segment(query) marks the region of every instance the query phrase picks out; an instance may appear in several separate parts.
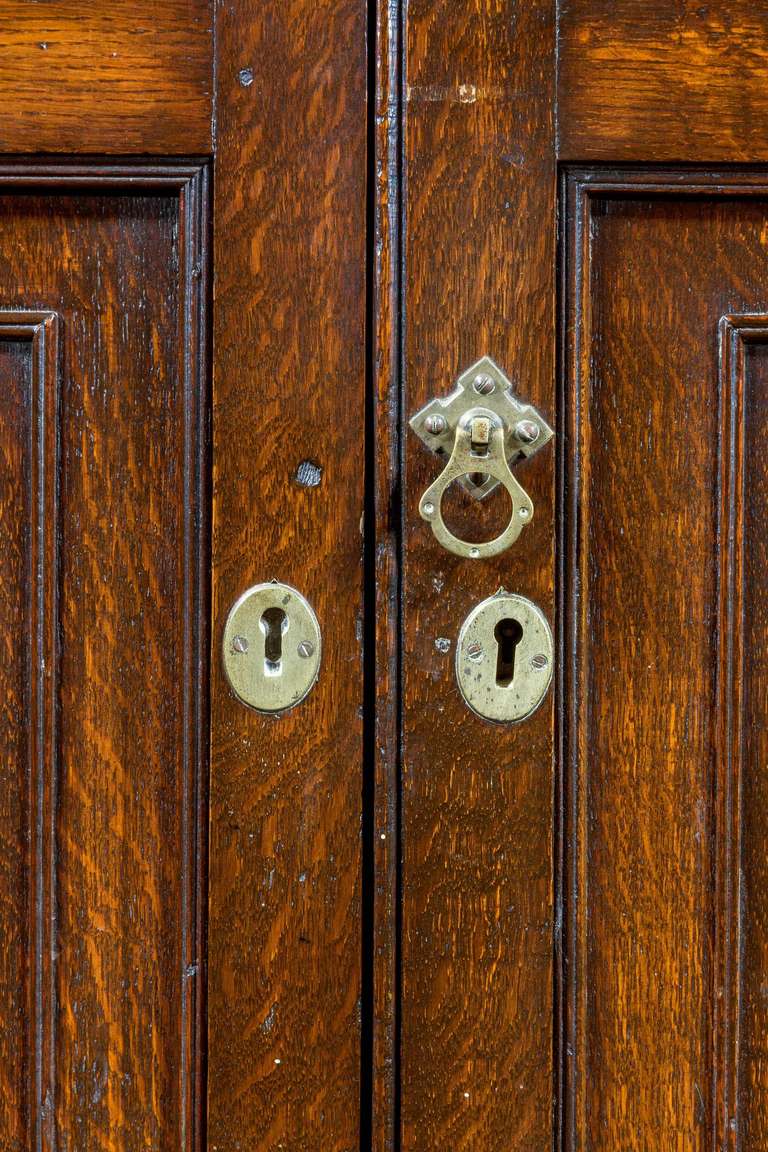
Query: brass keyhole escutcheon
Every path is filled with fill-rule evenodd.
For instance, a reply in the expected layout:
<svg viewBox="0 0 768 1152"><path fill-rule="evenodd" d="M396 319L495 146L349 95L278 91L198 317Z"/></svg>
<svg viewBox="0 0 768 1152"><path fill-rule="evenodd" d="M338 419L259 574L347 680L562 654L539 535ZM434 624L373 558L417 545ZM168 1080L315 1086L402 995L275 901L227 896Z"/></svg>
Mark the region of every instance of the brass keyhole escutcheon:
<svg viewBox="0 0 768 1152"><path fill-rule="evenodd" d="M481 602L469 614L460 630L456 652L456 675L460 691L467 705L481 717L497 722L520 722L532 715L543 701L552 680L554 645L550 627L542 611L532 602L524 597L501 590L497 594Z"/></svg>
<svg viewBox="0 0 768 1152"><path fill-rule="evenodd" d="M257 584L245 592L234 604L227 618L222 643L222 655L225 674L232 690L241 702L258 712L277 713L290 709L306 698L317 680L321 659L321 632L315 613L306 599L293 587L275 582Z"/></svg>

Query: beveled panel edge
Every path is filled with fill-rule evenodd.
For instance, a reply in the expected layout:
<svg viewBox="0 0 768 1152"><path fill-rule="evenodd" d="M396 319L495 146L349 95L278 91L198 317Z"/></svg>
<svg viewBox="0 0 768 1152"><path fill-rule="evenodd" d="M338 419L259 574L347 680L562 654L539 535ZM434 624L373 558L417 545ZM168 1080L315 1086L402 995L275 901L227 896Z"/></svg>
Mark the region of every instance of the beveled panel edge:
<svg viewBox="0 0 768 1152"><path fill-rule="evenodd" d="M737 1152L740 1140L739 1091L743 961L742 852L742 786L744 767L744 659L746 469L745 471L747 370L745 353L747 344L768 344L768 313L724 314L719 323L719 363L721 487L718 516L718 533L723 545L719 565L718 640L717 658L718 688L717 705L715 811L716 827L715 892L717 921L714 976L715 1034L714 1072L715 1148L724 1152Z"/></svg>
<svg viewBox="0 0 768 1152"><path fill-rule="evenodd" d="M168 166L164 171L170 183L184 173L180 189L180 218L181 343L184 401L184 556L185 650L184 710L183 859L182 920L183 932L180 981L182 1016L181 1087L181 1152L201 1152L206 1147L207 955L208 891L208 781L210 737L210 636L212 413L210 352L209 348L211 257L210 238L211 176L208 164L197 166Z"/></svg>
<svg viewBox="0 0 768 1152"><path fill-rule="evenodd" d="M583 395L589 377L578 357L579 342L588 323L589 294L588 287L589 256L588 201L582 182L563 169L560 174L560 210L563 220L560 237L559 354L556 425L563 430L557 439L556 516L557 533L556 552L555 707L556 728L555 885L554 987L555 991L555 1109L557 1121L555 1148L573 1152L579 1147L576 1133L584 1130L585 1117L586 1049L579 1023L584 1011L586 957L583 937L579 937L578 878L585 875L584 856L586 849L585 806L581 800L580 764L583 760L587 702L582 691L586 599L580 589L587 576L585 559L581 555L580 497L583 485L582 470L589 458L581 448Z"/></svg>
<svg viewBox="0 0 768 1152"><path fill-rule="evenodd" d="M137 191L151 187L184 189L188 185L196 186L205 178L206 190L199 189L198 193L207 210L210 159L203 155L183 156L159 156L148 159L131 156L17 156L0 154L0 180L3 186L18 186L30 187L54 184L64 187L135 187Z"/></svg>
<svg viewBox="0 0 768 1152"><path fill-rule="evenodd" d="M27 1114L29 1119L31 1148L53 1145L51 1104L54 1096L55 946L55 839L57 636L57 531L58 509L57 458L57 415L60 389L59 348L60 316L51 310L0 309L0 341L21 341L30 343L31 367L31 506L33 514L30 536L29 635L20 642L30 644L32 681L29 698L28 753L30 773L30 802L28 833L30 848L29 920L27 930L30 956L31 979L27 994L26 1040L31 1072L27 1089Z"/></svg>

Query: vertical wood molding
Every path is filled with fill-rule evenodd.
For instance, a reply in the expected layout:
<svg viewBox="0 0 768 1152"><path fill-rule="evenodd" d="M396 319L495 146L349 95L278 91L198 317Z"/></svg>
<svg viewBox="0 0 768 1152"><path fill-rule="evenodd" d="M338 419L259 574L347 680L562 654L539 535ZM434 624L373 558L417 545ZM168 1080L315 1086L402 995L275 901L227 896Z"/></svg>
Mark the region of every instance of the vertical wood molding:
<svg viewBox="0 0 768 1152"><path fill-rule="evenodd" d="M719 339L721 446L720 533L721 546L720 593L718 634L718 707L715 810L716 828L716 926L714 1007L715 1015L715 1147L718 1152L736 1152L742 1145L745 1103L740 1100L742 992L744 945L744 910L743 785L745 771L759 772L760 766L746 764L744 743L746 666L745 632L746 591L745 542L747 532L756 527L747 524L746 483L761 481L759 477L749 477L746 463L750 382L747 366L748 345L768 345L768 314L734 314L721 317Z"/></svg>
<svg viewBox="0 0 768 1152"><path fill-rule="evenodd" d="M558 777L561 823L556 863L560 872L556 919L561 928L555 939L560 968L556 985L559 999L556 1076L560 1092L557 1109L560 1128L558 1143L566 1152L575 1152L583 1146L586 1112L587 1051L583 1029L579 1025L586 1012L586 959L584 934L580 931L579 908L588 898L586 887L586 812L583 798L586 785L580 765L585 764L588 698L583 689L583 656L588 639L586 620L586 564L581 548L582 530L580 503L589 456L584 444L584 391L588 377L584 332L589 330L588 203L582 184L563 176L562 198L567 204L562 298L566 311L561 326L563 338L559 423L563 430L559 443L560 479L559 483L558 652L556 684L559 710Z"/></svg>
<svg viewBox="0 0 768 1152"><path fill-rule="evenodd" d="M29 703L25 726L27 732L29 796L28 802L29 892L28 954L30 958L27 1000L25 1054L28 1069L27 1140L30 1148L38 1149L51 1144L55 1067L55 859L54 824L56 765L55 705L57 666L56 630L57 626L57 410L59 391L58 349L59 317L52 311L0 311L0 341L21 341L29 344L31 392L28 403L31 413L30 508L33 514L29 532L27 630L13 642L25 654L29 687Z"/></svg>
<svg viewBox="0 0 768 1152"><path fill-rule="evenodd" d="M181 994L182 1016L181 1078L182 1084L181 1152L203 1152L207 1146L206 1115L208 860L208 822L210 615L210 564L211 401L208 337L211 266L209 246L210 176L207 165L196 170L180 189L181 225L182 336L184 409L184 650L187 655L183 693L184 727L182 810L182 836L183 852Z"/></svg>
<svg viewBox="0 0 768 1152"><path fill-rule="evenodd" d="M370 954L372 1052L362 1054L369 1061L372 1152L393 1152L399 1147L401 994L399 925L401 828L400 795L402 702L401 629L402 502L401 479L402 438L407 421L402 397L403 282L402 262L404 238L402 167L403 127L403 4L377 0L374 38L369 43L375 87L369 109L369 187L370 369L369 395L372 474L368 478L373 528L367 543L372 556L369 612L373 642L366 673L373 678L372 711L368 718L372 738L366 761L373 785L370 825L372 931L363 948ZM363 1141L367 1140L364 1113Z"/></svg>

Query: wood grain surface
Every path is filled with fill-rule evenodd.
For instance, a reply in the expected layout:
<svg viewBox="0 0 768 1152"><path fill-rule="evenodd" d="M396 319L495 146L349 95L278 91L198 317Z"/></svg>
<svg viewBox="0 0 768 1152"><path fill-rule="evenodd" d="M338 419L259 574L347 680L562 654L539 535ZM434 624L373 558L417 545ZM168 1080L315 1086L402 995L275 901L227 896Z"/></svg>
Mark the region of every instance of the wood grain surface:
<svg viewBox="0 0 768 1152"><path fill-rule="evenodd" d="M190 155L209 153L212 142L212 74L213 6L210 0L122 0L118 3L73 4L65 0L47 0L42 4L25 0L0 0L0 152L160 153Z"/></svg>
<svg viewBox="0 0 768 1152"><path fill-rule="evenodd" d="M209 1052L209 1137L212 1149L353 1150L360 1140L361 850L363 767L363 516L365 479L366 151L366 12L355 0L316 5L299 2L271 5L241 0L221 8L217 37L217 154L214 401L214 487ZM250 584L273 579L289 582L308 598L320 619L324 653L318 684L300 707L279 717L264 717L239 704L223 681L220 636L231 604ZM317 466L319 483L307 487L297 470L306 461Z"/></svg>
<svg viewBox="0 0 768 1152"><path fill-rule="evenodd" d="M720 388L719 329L723 315L766 311L768 272L764 245L768 208L761 177L685 174L604 174L595 171L571 177L568 222L568 331L572 331L565 396L568 415L567 482L575 503L566 507L568 564L564 593L572 664L566 681L568 877L564 884L569 951L567 1147L600 1150L641 1145L648 1150L710 1149L718 1131L718 1147L759 1147L766 1101L759 1014L744 1018L750 1041L742 1048L744 1104L723 1095L738 1054L739 1008L723 998L735 954L732 936L742 908L750 929L744 955L744 1003L754 1003L765 940L758 897L761 816L746 816L765 785L765 772L752 737L744 737L744 827L721 733L731 730L733 711L722 712L741 677L740 659L760 677L759 614L738 625L738 605L720 589L730 561L720 551L730 536L735 555L746 549L744 597L760 597L759 518L751 485L760 486L762 447L753 437L761 395L750 390L744 402L748 441L734 440L743 504L732 511L735 490L721 485L720 452L729 450L735 390ZM716 1042L723 1012L731 1013L725 1048ZM746 734L759 698L750 694L743 717ZM720 683L718 668L731 669L730 687ZM746 654L731 632L745 628ZM743 861L729 845L735 835L743 847Z"/></svg>
<svg viewBox="0 0 768 1152"><path fill-rule="evenodd" d="M768 112L768 8L751 0L732 0L727 4L700 3L694 0L590 0L560 0L558 30L558 153L561 160L652 163L667 162L711 163L765 161L768 157L768 139L762 127Z"/></svg>
<svg viewBox="0 0 768 1152"><path fill-rule="evenodd" d="M768 1143L766 611L768 252L768 13L744 0L718 6L696 0L314 0L127 0L119 5L0 0L0 542L0 1148L14 1152L532 1152L763 1152ZM501 558L469 563L443 551L418 513L418 499L442 466L407 429L408 417L487 352L556 429L555 442L516 471L535 504L534 520ZM556 688L533 718L514 728L486 723L467 708L454 681L455 642L467 612L501 586L535 600L557 631ZM298 709L262 717L235 700L222 675L220 641L229 606L254 582L290 582L315 608L324 635L320 681ZM509 509L501 493L480 505L453 489L444 506L452 528L472 540L497 534ZM208 313L209 212L217 257Z"/></svg>
<svg viewBox="0 0 768 1152"><path fill-rule="evenodd" d="M501 586L534 599L552 620L554 577L554 452L545 450L518 473L535 503L535 518L508 554L471 565L443 550L418 514L418 500L441 466L410 432L405 438L403 569L402 955L402 1148L408 1152L545 1149L552 1140L552 836L553 748L552 699L523 727L498 727L472 714L458 693L454 674L455 640L469 609ZM409 417L431 397L449 393L459 372L487 352L505 368L519 393L555 420L555 331L554 4L544 0L523 5L512 2L414 0L405 10L404 260L403 303L405 338L404 414Z"/></svg>
<svg viewBox="0 0 768 1152"><path fill-rule="evenodd" d="M191 1150L195 1098L198 966L196 860L200 845L195 813L202 812L198 739L204 721L197 703L205 684L195 654L207 635L198 568L203 537L197 459L205 407L197 374L195 300L200 273L199 220L202 185L182 172L147 174L166 188L142 189L140 167L112 175L92 165L87 175L92 190L67 189L67 176L52 166L0 171L0 297L7 308L51 310L61 316L62 372L58 488L62 510L58 532L58 610L56 659L38 673L45 650L21 644L29 682L19 703L33 749L42 737L48 758L54 747L52 729L35 720L49 677L57 676L58 725L55 815L37 770L22 766L31 796L18 796L13 836L18 857L11 894L37 908L36 950L26 961L50 972L56 990L34 978L43 1015L55 1014L52 1035L37 1031L42 1050L33 1057L21 1033L16 1043L28 1077L31 1062L54 1060L57 1075L36 1100L33 1127L42 1148ZM6 492L28 488L30 466L17 441L39 409L55 400L55 374L40 379L40 400L18 379L15 418L3 421ZM49 490L40 528L34 506L16 541L22 564L30 565L30 541L52 531L55 508ZM44 897L52 862L43 836L55 835L55 901ZM47 828L30 836L20 826L45 804ZM16 1116L12 1147L30 1147ZM20 594L28 597L31 572L19 568ZM44 459L50 471L57 456L50 446ZM52 922L56 938L42 951Z"/></svg>

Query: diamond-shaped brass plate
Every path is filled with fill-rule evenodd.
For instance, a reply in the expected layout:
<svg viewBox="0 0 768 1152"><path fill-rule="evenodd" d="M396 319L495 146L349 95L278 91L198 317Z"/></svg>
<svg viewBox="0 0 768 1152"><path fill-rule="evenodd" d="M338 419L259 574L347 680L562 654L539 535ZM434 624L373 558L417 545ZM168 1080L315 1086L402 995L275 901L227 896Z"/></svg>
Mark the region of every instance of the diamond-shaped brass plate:
<svg viewBox="0 0 768 1152"><path fill-rule="evenodd" d="M512 383L495 361L490 356L484 356L460 375L453 391L447 396L433 399L411 418L410 425L426 446L440 457L449 458L453 449L457 425L469 411L481 409L490 413L499 420L504 430L505 451L510 466L521 459L532 456L552 438L553 430L534 407L519 400L512 394ZM468 475L458 481L472 497L479 500L490 494L500 484L497 479L486 475L480 484ZM522 438L516 430L523 421L535 425L538 432L534 439ZM431 433L427 427L429 417L442 416L446 426L438 433ZM482 381L480 392L476 386L476 381ZM493 389L489 390L488 380L492 381Z"/></svg>

